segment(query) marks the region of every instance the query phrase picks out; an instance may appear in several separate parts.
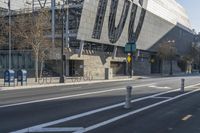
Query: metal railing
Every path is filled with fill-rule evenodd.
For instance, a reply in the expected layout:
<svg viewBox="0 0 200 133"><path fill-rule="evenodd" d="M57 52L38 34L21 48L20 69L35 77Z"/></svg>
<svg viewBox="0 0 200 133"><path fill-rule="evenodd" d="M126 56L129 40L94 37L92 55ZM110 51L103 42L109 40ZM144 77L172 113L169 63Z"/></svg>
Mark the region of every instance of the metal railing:
<svg viewBox="0 0 200 133"><path fill-rule="evenodd" d="M48 84L52 83L52 73L51 73L47 71L43 71L42 74L38 79L38 83L41 84Z"/></svg>
<svg viewBox="0 0 200 133"><path fill-rule="evenodd" d="M93 77L92 72L86 72L82 77L80 73L76 72L75 73L74 77L71 78L72 82L78 82L85 81L89 81L93 80Z"/></svg>

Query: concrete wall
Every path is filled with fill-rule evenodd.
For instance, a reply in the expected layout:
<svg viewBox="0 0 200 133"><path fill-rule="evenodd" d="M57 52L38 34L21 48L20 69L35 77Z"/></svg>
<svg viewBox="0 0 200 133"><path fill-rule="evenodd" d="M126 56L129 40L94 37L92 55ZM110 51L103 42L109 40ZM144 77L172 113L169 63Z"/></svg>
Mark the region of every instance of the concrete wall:
<svg viewBox="0 0 200 133"><path fill-rule="evenodd" d="M147 75L151 74L151 64L149 63L149 59L145 59L142 61L135 61L133 65L134 73L134 74L139 75Z"/></svg>
<svg viewBox="0 0 200 133"><path fill-rule="evenodd" d="M170 61L163 61L162 70L162 74L169 74L170 70ZM181 69L178 67L177 62L178 61L173 61L173 67L172 65L173 70L172 68L174 74L181 73Z"/></svg>
<svg viewBox="0 0 200 133"><path fill-rule="evenodd" d="M118 54L118 56L113 59L112 57L112 53L101 52L89 51L85 50L83 51L83 55L80 57L78 53L78 50L74 50L66 52L67 60L83 60L84 62L84 74L88 73L88 72L92 73L94 79L104 79L105 77L105 68L111 68L110 63L112 62L110 61L122 62L126 62L126 54ZM133 66L135 76L136 75L147 75L151 74L151 64L149 60L150 57L146 56L146 57L142 59L140 58L137 60L135 60ZM170 68L170 62L168 61L163 61L161 70L161 74L169 74ZM173 73L181 73L181 69L178 67L177 62L178 61L173 61ZM126 73L128 76L128 63L126 66L127 73ZM56 49L56 53L59 53L60 49ZM57 58L56 57L56 54L51 54L53 55L55 55L51 57ZM68 66L65 68L69 70L69 66ZM60 56L58 55L57 55L58 58Z"/></svg>
<svg viewBox="0 0 200 133"><path fill-rule="evenodd" d="M112 54L110 53L103 52L87 51L84 50L82 56L79 56L78 51L79 50L74 50L66 52L66 53L67 60L83 60L84 62L84 74L89 73L91 73L94 79L104 79L105 77L105 68L110 68L110 62L113 61L122 62L126 61L126 57L124 56L112 58ZM51 59L60 59L60 54L51 54ZM56 49L55 48L54 53L59 53L60 49ZM65 67L68 68L69 68L69 66Z"/></svg>

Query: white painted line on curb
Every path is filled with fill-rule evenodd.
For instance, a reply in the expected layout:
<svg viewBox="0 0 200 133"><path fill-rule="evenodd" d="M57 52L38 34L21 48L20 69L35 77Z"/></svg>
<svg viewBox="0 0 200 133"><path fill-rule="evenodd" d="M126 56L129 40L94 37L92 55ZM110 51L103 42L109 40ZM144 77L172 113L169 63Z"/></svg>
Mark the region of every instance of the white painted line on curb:
<svg viewBox="0 0 200 133"><path fill-rule="evenodd" d="M97 113L108 110L122 106L126 103L123 102L121 103L109 106L94 110L86 112L72 116L71 116L61 119L50 122L49 122L42 124L30 127L16 131L10 133L26 133L31 130L41 129L42 128L47 127L61 123L73 120L87 116ZM163 92L148 96L136 99L131 101L132 103L144 100L151 98L152 98L166 94L173 92L178 91L181 89L179 88L177 89L172 90L164 92ZM200 85L200 83L198 84L196 84L185 87L185 88L189 88L194 87Z"/></svg>
<svg viewBox="0 0 200 133"><path fill-rule="evenodd" d="M15 106L23 105L35 103L44 102L56 100L71 98L90 95L97 94L99 94L109 92L123 90L125 90L125 88L118 88L116 89L112 89L100 91L92 92L77 94L65 96L50 98L38 100L36 100L25 102L17 103L13 104L5 105L0 106L0 108L3 108ZM153 84L148 84L144 85L132 86L135 88L143 87L148 86L156 83L151 83Z"/></svg>
<svg viewBox="0 0 200 133"><path fill-rule="evenodd" d="M196 89L196 90L183 94L179 95L169 99L153 104L137 110L121 115L117 117L115 117L106 121L93 125L82 130L73 132L74 133L84 133L95 129L109 124L124 118L135 114L141 112L155 107L168 102L173 101L184 96L194 93L198 91L200 91L200 89Z"/></svg>

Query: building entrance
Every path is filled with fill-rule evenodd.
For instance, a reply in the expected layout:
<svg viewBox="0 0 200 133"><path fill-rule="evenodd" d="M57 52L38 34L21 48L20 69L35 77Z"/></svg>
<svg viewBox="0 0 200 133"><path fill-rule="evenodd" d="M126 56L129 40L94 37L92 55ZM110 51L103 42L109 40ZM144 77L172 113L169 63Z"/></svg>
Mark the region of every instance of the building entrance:
<svg viewBox="0 0 200 133"><path fill-rule="evenodd" d="M122 76L126 75L126 62L111 62L111 67L113 72L113 76Z"/></svg>
<svg viewBox="0 0 200 133"><path fill-rule="evenodd" d="M161 58L160 60L157 56L153 55L151 57L151 73L153 74L157 74L161 73L162 69L162 63Z"/></svg>
<svg viewBox="0 0 200 133"><path fill-rule="evenodd" d="M69 60L69 76L83 76L84 74L84 61L82 60Z"/></svg>

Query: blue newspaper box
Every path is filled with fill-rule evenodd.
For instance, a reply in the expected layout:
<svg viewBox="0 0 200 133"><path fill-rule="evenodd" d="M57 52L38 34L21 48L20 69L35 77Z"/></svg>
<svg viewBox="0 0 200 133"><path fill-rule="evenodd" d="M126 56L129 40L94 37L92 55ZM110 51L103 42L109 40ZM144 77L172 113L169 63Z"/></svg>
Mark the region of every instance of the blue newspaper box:
<svg viewBox="0 0 200 133"><path fill-rule="evenodd" d="M23 87L24 83L26 83L27 86L27 71L25 70L19 70L17 73L17 86L19 81Z"/></svg>
<svg viewBox="0 0 200 133"><path fill-rule="evenodd" d="M15 87L15 71L10 69L11 70L6 70L4 73L4 87L6 83L10 86L12 82Z"/></svg>

